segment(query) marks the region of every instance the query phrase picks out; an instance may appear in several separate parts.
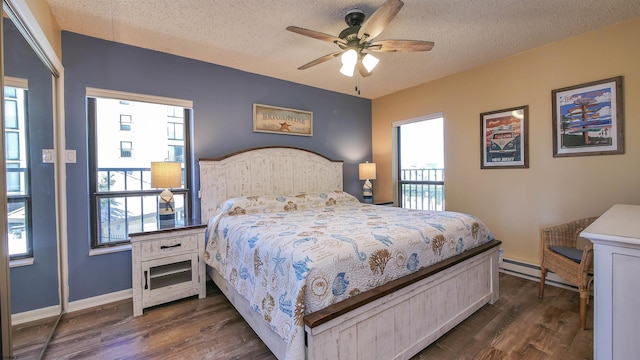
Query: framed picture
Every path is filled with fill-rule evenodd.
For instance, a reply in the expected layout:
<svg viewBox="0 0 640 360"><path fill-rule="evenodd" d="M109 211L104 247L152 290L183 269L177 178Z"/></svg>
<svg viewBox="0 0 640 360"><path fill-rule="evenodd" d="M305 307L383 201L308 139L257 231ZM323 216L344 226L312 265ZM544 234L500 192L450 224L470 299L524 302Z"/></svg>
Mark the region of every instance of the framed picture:
<svg viewBox="0 0 640 360"><path fill-rule="evenodd" d="M481 169L525 168L528 168L528 105L489 112L480 114L481 140Z"/></svg>
<svg viewBox="0 0 640 360"><path fill-rule="evenodd" d="M624 154L623 109L623 76L612 78L559 89L552 91L553 117L553 156L557 157L612 154Z"/></svg>
<svg viewBox="0 0 640 360"><path fill-rule="evenodd" d="M306 136L313 136L313 116L312 112L286 108L257 104L253 104L253 132L259 132Z"/></svg>

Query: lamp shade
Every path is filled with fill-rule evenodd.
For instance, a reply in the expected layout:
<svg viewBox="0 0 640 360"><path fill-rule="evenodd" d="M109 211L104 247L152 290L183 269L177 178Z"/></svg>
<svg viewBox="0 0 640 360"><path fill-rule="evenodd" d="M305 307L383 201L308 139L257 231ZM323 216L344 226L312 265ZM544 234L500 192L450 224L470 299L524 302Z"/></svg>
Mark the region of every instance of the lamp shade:
<svg viewBox="0 0 640 360"><path fill-rule="evenodd" d="M171 188L176 188L181 186L182 171L180 162L151 162L151 188L162 188L166 189Z"/></svg>
<svg viewBox="0 0 640 360"><path fill-rule="evenodd" d="M359 166L359 180L372 180L376 179L376 164L367 162L365 163L360 163Z"/></svg>

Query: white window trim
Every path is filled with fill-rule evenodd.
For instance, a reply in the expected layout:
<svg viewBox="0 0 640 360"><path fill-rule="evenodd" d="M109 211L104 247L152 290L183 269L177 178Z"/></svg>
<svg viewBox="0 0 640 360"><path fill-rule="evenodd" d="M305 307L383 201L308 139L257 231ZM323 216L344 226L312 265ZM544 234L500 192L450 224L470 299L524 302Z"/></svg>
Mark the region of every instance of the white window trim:
<svg viewBox="0 0 640 360"><path fill-rule="evenodd" d="M400 120L392 122L392 127L399 127L402 125L404 125L419 122L436 119L440 118L444 118L444 117L443 113L439 112L440 113L435 113L408 119Z"/></svg>
<svg viewBox="0 0 640 360"><path fill-rule="evenodd" d="M5 86L23 89L24 90L28 90L28 79L17 78L13 77L5 76L3 85Z"/></svg>
<svg viewBox="0 0 640 360"><path fill-rule="evenodd" d="M25 266L29 266L34 264L34 258L32 257L28 257L30 258L26 258L11 260L9 261L10 268L13 268Z"/></svg>
<svg viewBox="0 0 640 360"><path fill-rule="evenodd" d="M131 244L123 244L123 245L100 248L92 249L89 252L89 256L96 256L120 252L131 251Z"/></svg>
<svg viewBox="0 0 640 360"><path fill-rule="evenodd" d="M191 100L180 99L164 97L142 94L118 91L86 87L86 96L90 97L105 98L142 102L153 103L163 105L168 105L186 108L193 108L193 101Z"/></svg>

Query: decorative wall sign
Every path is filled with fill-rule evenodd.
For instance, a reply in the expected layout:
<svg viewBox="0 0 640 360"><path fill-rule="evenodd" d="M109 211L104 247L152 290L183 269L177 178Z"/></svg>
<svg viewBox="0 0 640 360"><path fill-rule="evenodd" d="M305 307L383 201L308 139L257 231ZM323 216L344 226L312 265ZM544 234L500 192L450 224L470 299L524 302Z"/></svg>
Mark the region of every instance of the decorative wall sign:
<svg viewBox="0 0 640 360"><path fill-rule="evenodd" d="M552 90L553 117L553 157L614 154L624 154L623 90L622 86L623 78L620 76L607 79L560 89Z"/></svg>
<svg viewBox="0 0 640 360"><path fill-rule="evenodd" d="M489 112L480 114L481 125L481 169L498 168L528 168L528 105Z"/></svg>
<svg viewBox="0 0 640 360"><path fill-rule="evenodd" d="M253 104L253 128L254 132L260 132L281 134L307 136L313 136L313 116L312 112L286 108L269 106L260 104Z"/></svg>

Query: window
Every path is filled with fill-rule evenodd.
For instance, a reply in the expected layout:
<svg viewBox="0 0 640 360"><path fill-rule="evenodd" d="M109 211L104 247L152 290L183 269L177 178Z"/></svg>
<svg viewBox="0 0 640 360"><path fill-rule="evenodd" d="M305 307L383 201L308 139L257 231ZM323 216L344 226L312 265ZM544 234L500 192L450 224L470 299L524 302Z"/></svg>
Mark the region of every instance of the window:
<svg viewBox="0 0 640 360"><path fill-rule="evenodd" d="M10 131L5 128L6 160L20 160L20 133L18 132Z"/></svg>
<svg viewBox="0 0 640 360"><path fill-rule="evenodd" d="M120 130L123 131L131 131L131 127L132 121L131 115L122 115L121 113L120 118Z"/></svg>
<svg viewBox="0 0 640 360"><path fill-rule="evenodd" d="M403 121L393 125L397 128L398 180L398 197L400 206L405 208L443 211L445 207L444 194L444 138L443 119L441 115L425 117Z"/></svg>
<svg viewBox="0 0 640 360"><path fill-rule="evenodd" d="M131 158L132 156L132 142L128 141L120 141L120 157L123 158Z"/></svg>
<svg viewBox="0 0 640 360"><path fill-rule="evenodd" d="M176 122L169 122L167 126L167 136L169 140L184 140L184 130L182 122L178 123Z"/></svg>
<svg viewBox="0 0 640 360"><path fill-rule="evenodd" d="M30 188L28 166L28 147L27 108L27 84L26 80L11 78L5 78L5 82L9 84L16 84L16 86L5 86L4 90L5 94L5 150L7 201L8 244L10 259L17 259L33 256L32 247L30 199Z"/></svg>
<svg viewBox="0 0 640 360"><path fill-rule="evenodd" d="M177 222L190 218L190 193L189 189L191 161L189 157L189 142L181 139L187 139L188 129L191 117L191 102L176 99L156 98L150 96L93 89L87 89L87 110L90 135L90 168L92 248L116 245L129 242L129 234L133 232L150 231L158 228L157 202L159 193L164 189L151 188L150 165L152 161L168 160L181 162L183 170L183 182L180 188L172 189L174 196ZM127 116L135 120L136 132L121 132L123 121L121 109L124 105L127 109ZM182 132L172 138L168 139L167 130L173 123L179 123L180 127L171 127ZM176 108L179 110L169 112L168 108ZM168 103L172 101L184 106Z"/></svg>
<svg viewBox="0 0 640 360"><path fill-rule="evenodd" d="M168 161L183 162L183 153L184 147L182 146L173 145L169 145L169 152Z"/></svg>

